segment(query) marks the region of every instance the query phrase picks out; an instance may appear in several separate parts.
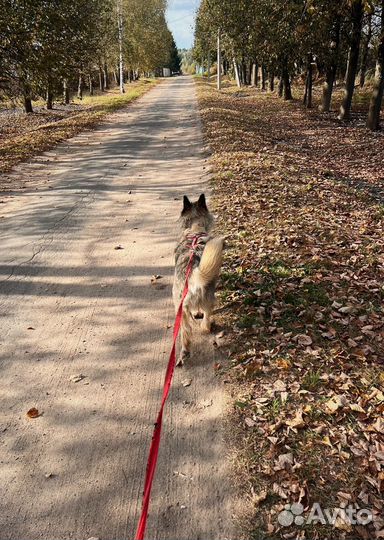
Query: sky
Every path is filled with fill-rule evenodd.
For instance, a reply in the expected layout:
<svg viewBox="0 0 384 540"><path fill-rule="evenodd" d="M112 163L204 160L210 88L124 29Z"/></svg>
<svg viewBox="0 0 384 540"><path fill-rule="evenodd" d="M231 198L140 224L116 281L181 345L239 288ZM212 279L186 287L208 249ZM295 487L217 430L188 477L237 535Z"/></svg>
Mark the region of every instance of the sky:
<svg viewBox="0 0 384 540"><path fill-rule="evenodd" d="M195 13L200 3L200 0L168 0L167 17L168 26L173 34L176 44L178 48L185 48L190 49L193 45L193 30Z"/></svg>

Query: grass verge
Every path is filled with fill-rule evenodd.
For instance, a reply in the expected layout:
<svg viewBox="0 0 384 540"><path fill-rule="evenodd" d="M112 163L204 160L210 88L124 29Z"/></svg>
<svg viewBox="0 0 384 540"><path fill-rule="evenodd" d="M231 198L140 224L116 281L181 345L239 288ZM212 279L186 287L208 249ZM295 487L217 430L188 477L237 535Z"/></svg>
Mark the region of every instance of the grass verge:
<svg viewBox="0 0 384 540"><path fill-rule="evenodd" d="M91 128L98 124L105 116L125 106L145 93L161 81L154 79L146 79L132 84L126 88L126 93L122 95L115 90L95 96L86 96L82 101L74 99L75 111L73 105L66 110L63 106L52 111L39 110L38 112L27 115L23 113L11 118L12 125L1 126L2 118L0 114L0 127L3 127L0 142L0 173L7 172L16 164L53 147L60 142L73 136L85 129Z"/></svg>
<svg viewBox="0 0 384 540"><path fill-rule="evenodd" d="M232 360L225 377L230 380L233 399L230 434L236 475L245 503L244 514L239 517L245 538L367 539L384 537L383 503L384 473L384 312L383 176L379 165L384 159L384 137L351 124L346 126L315 110L308 112L297 103L283 102L273 95L249 89L240 90L229 85L219 94L212 85L198 80L198 94L205 135L212 151L214 210L218 217L218 228L228 239L220 291L221 305L219 323L226 328L226 337L217 340ZM356 512L367 509L373 519L368 523L356 522ZM320 505L323 515L312 513Z"/></svg>

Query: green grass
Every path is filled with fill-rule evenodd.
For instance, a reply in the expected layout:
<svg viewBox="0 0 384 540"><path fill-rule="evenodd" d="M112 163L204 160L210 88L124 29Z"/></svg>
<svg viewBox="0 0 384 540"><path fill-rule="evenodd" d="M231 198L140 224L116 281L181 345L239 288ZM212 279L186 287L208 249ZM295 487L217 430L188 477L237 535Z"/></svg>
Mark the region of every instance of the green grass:
<svg viewBox="0 0 384 540"><path fill-rule="evenodd" d="M310 306L316 304L324 307L329 305L331 302L325 288L318 284L312 283L306 283L300 290L293 292L288 292L284 297L285 303L296 307L301 306Z"/></svg>
<svg viewBox="0 0 384 540"><path fill-rule="evenodd" d="M315 371L309 370L305 375L302 380L302 387L307 390L312 391L316 390L321 384L320 375L321 377L321 371L319 370Z"/></svg>

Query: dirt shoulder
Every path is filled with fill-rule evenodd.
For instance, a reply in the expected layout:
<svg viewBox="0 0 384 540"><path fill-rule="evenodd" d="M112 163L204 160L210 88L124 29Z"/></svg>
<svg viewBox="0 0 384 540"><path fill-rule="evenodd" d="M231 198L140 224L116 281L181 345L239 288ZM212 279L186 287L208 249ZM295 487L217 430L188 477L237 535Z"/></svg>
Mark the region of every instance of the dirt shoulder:
<svg viewBox="0 0 384 540"><path fill-rule="evenodd" d="M221 321L227 328L222 345L232 357L232 367L225 376L232 382L233 404L232 440L234 461L247 510L240 518L247 538L383 538L384 382L384 335L383 312L384 244L382 232L384 223L384 137L382 133L373 134L354 124L346 126L313 110L308 113L298 102L286 103L271 95L248 89L240 91L230 86L218 94L213 86L198 82L200 108L206 136L213 153L215 210L219 218L219 227L228 240L221 292ZM353 522L341 511L333 524L315 523L308 518L315 502L323 509L338 509L351 505L355 510L368 509L374 520L367 525Z"/></svg>
<svg viewBox="0 0 384 540"><path fill-rule="evenodd" d="M82 101L77 99L67 106L61 103L56 103L53 110L48 111L43 106L34 106L35 113L25 114L20 108L0 110L0 173L8 172L15 164L28 159L44 151L54 147L58 143L71 137L85 129L89 129L99 123L103 117L126 105L146 92L161 81L148 79L133 83L126 87L126 94L120 95L117 88L99 95L85 97ZM3 188L0 181L0 190Z"/></svg>

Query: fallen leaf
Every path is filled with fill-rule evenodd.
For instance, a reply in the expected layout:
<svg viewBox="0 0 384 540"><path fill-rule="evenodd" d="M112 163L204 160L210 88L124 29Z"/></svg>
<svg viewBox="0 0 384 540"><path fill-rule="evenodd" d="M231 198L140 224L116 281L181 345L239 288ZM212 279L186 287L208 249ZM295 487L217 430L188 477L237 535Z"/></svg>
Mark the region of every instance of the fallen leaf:
<svg viewBox="0 0 384 540"><path fill-rule="evenodd" d="M276 364L278 368L283 369L289 369L291 366L292 365L290 360L283 358L279 358L276 360Z"/></svg>
<svg viewBox="0 0 384 540"><path fill-rule="evenodd" d="M363 413L365 413L365 410L359 405L355 403L351 403L353 404L349 404L349 408L353 411Z"/></svg>
<svg viewBox="0 0 384 540"><path fill-rule="evenodd" d="M32 408L28 410L27 415L30 418L36 418L40 416L40 414L37 408Z"/></svg>
<svg viewBox="0 0 384 540"><path fill-rule="evenodd" d="M288 425L290 427L297 428L304 427L305 423L303 417L303 412L302 410L298 410L294 418L290 420L286 420L286 425Z"/></svg>
<svg viewBox="0 0 384 540"><path fill-rule="evenodd" d="M325 403L326 409L332 414L333 414L340 408L348 405L348 402L344 395L340 395L342 396L334 396L329 400Z"/></svg>
<svg viewBox="0 0 384 540"><path fill-rule="evenodd" d="M321 439L321 443L332 448L333 448L333 446L330 440L329 436L324 436L322 440Z"/></svg>
<svg viewBox="0 0 384 540"><path fill-rule="evenodd" d="M192 379L184 379L182 382L182 386L185 387L187 387L191 385L192 381Z"/></svg>
<svg viewBox="0 0 384 540"><path fill-rule="evenodd" d="M352 530L352 525L347 516L348 515L344 515L342 518L339 513L336 518L334 525L334 527L340 530L341 530L349 532Z"/></svg>
<svg viewBox="0 0 384 540"><path fill-rule="evenodd" d="M290 469L292 466L294 462L293 454L291 453L286 453L284 454L279 454L277 462L278 466L281 470L286 468Z"/></svg>
<svg viewBox="0 0 384 540"><path fill-rule="evenodd" d="M74 383L75 383L79 382L85 378L85 375L81 374L77 374L79 375L74 375L70 377L70 381Z"/></svg>
<svg viewBox="0 0 384 540"><path fill-rule="evenodd" d="M296 337L298 344L305 346L308 346L312 344L312 342L313 342L311 337L305 334L300 334L296 336Z"/></svg>
<svg viewBox="0 0 384 540"><path fill-rule="evenodd" d="M275 493L281 497L281 498L286 499L288 498L287 494L281 486L275 482L272 487L274 493Z"/></svg>

